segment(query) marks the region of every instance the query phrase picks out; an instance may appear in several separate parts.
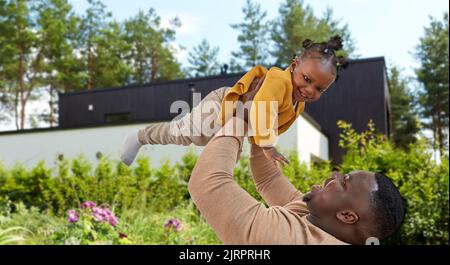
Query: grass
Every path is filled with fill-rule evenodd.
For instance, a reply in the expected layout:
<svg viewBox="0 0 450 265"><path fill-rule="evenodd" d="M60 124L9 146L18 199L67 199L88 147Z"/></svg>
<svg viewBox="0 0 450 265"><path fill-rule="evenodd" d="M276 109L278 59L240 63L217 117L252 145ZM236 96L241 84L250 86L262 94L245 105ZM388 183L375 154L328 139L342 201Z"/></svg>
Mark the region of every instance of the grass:
<svg viewBox="0 0 450 265"><path fill-rule="evenodd" d="M155 212L150 209L142 211L130 210L125 210L122 216L121 220L127 224L126 232L129 236L132 242L136 244L222 244L214 232L204 220L195 212L197 211L192 203L185 205L181 205L169 211L161 213ZM168 235L167 234L164 228L166 221L173 218L175 218L181 221L183 229L179 232Z"/></svg>
<svg viewBox="0 0 450 265"><path fill-rule="evenodd" d="M136 209L124 209L119 213L115 213L119 216L120 222L121 232L125 233L128 237L130 244L143 245L187 245L192 244L197 245L222 244L210 227L199 214L192 202L179 205L174 208L164 212L159 212L150 208ZM36 208L26 209L22 204L18 204L15 212L7 216L0 216L0 244L52 245L57 243L51 240L51 235L58 230L68 225L67 216L56 216L49 212L39 212ZM171 218L175 218L181 221L183 229L178 232L171 232L164 228L165 223Z"/></svg>
<svg viewBox="0 0 450 265"><path fill-rule="evenodd" d="M30 231L22 227L10 227L5 229L0 229L0 245L4 245L11 244L16 243L14 244L20 243L25 241L25 239L21 234L25 232L26 233Z"/></svg>

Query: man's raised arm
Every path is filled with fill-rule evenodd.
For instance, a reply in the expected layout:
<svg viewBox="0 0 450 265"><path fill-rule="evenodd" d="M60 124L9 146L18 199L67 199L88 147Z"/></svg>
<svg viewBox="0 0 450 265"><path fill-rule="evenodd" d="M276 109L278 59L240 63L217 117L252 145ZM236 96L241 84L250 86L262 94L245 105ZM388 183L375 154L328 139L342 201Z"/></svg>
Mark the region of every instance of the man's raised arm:
<svg viewBox="0 0 450 265"><path fill-rule="evenodd" d="M283 206L292 201L301 199L303 195L297 190L275 165L275 164L266 157L260 147L252 143L250 157L250 164L253 178L258 192L269 206Z"/></svg>
<svg viewBox="0 0 450 265"><path fill-rule="evenodd" d="M194 202L202 215L215 231L219 238L226 244L264 244L293 243L292 222L284 209L267 208L252 197L235 182L233 176L233 171L239 156L244 136L222 136L237 118L232 118L208 144L204 149L197 162L190 179L188 188Z"/></svg>

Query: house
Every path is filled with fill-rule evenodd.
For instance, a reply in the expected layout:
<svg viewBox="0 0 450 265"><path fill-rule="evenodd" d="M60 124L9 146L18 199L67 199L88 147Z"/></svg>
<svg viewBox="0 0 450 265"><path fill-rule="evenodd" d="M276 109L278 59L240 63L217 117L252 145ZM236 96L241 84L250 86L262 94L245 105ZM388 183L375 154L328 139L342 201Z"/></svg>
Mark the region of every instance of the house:
<svg viewBox="0 0 450 265"><path fill-rule="evenodd" d="M63 155L69 159L81 153L94 162L103 154L117 160L124 136L130 131L141 128L152 122L170 121L180 113L169 111L173 101L186 101L192 107L196 103L194 99L195 95L205 96L213 90L223 86L231 86L243 75L242 74L224 74L216 76L178 80L157 82L141 85L132 85L123 87L59 94L59 127L16 131L0 132L0 158L7 166L17 162L31 166L43 159L50 166L58 156ZM340 131L336 124L339 119L352 124L356 131L366 130L369 120L374 121L377 132L390 135L390 121L389 92L384 57L350 60L348 67L339 72L339 80L331 86L318 102L307 104L304 112L288 131L281 135L278 145L281 150L292 150L297 152L301 161L308 163L324 160L331 160L333 164L339 164L345 151L338 147ZM203 147L188 147L168 145L157 145L144 147L140 153L148 155L155 165L164 160L179 161L184 153L190 148L199 153ZM244 150L249 150L247 145Z"/></svg>

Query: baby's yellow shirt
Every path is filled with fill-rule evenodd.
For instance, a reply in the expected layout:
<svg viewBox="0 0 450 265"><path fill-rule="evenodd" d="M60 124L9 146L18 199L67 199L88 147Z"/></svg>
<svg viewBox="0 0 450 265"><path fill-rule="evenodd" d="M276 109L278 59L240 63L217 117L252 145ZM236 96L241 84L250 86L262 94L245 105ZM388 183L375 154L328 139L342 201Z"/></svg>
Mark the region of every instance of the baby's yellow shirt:
<svg viewBox="0 0 450 265"><path fill-rule="evenodd" d="M260 146L271 146L275 144L277 136L285 132L292 124L304 109L305 102L299 102L294 110L292 97L293 89L291 73L289 69L283 70L274 66L269 70L259 65L254 67L249 71L231 88L222 101L221 108L218 118L218 123L223 126L234 114L239 97L247 92L253 80L256 78L266 76L259 90L253 98L250 114L250 122L254 135L249 137L250 143L254 143ZM258 108L264 106L264 103L266 107L265 112L266 124L260 128L258 114ZM232 102L232 109L225 109L226 101ZM278 105L278 109L270 109L270 102Z"/></svg>

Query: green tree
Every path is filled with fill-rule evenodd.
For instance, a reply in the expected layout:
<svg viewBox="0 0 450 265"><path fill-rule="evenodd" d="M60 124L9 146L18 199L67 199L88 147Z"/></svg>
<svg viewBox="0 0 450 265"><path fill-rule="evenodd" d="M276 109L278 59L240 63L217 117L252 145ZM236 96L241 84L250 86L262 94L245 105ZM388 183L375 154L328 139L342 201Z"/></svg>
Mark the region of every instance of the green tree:
<svg viewBox="0 0 450 265"><path fill-rule="evenodd" d="M6 0L0 0L0 44L2 44L0 47L0 88L0 92L4 92L5 82L3 75L4 73L4 66L5 50L3 44L7 43L6 42L5 38L6 38L7 25L5 20L7 13L7 9Z"/></svg>
<svg viewBox="0 0 450 265"><path fill-rule="evenodd" d="M7 8L7 4L6 0L0 0L0 123L5 122L9 122L11 117L16 109L14 94L12 90L14 86L10 84L11 80L6 65L11 59L11 54L9 54L9 50L10 46L7 45L7 39L11 32L11 25L8 25L7 16L8 11Z"/></svg>
<svg viewBox="0 0 450 265"><path fill-rule="evenodd" d="M231 58L228 64L227 63L228 68L227 69L227 73L240 73L244 72L244 68L242 66L236 59L237 58Z"/></svg>
<svg viewBox="0 0 450 265"><path fill-rule="evenodd" d="M259 3L255 3L250 0L246 0L246 4L242 9L244 16L244 22L237 24L231 24L232 28L240 31L238 37L238 41L240 44L240 50L236 52L232 52L232 56L238 61L243 61L244 67L250 68L258 64L263 65L267 65L267 55L266 53L268 45L268 36L269 30L268 23L264 21L267 15L267 11L262 11Z"/></svg>
<svg viewBox="0 0 450 265"><path fill-rule="evenodd" d="M88 90L95 88L101 88L124 85L129 82L131 73L131 68L125 60L130 46L125 38L124 34L125 28L120 23L111 20L111 13L106 11L106 7L100 0L88 0L89 6L86 11L86 13L81 22L81 29L79 37L79 44L84 64L86 82L86 86Z"/></svg>
<svg viewBox="0 0 450 265"><path fill-rule="evenodd" d="M13 102L10 98L10 93L8 93L6 85L6 81L4 75L4 57L5 59L4 52L4 48L3 44L6 44L5 37L5 33L7 26L4 21L4 19L6 16L6 0L0 0L0 58L0 123L5 121L9 121L10 117L9 116L11 112L11 108L8 106Z"/></svg>
<svg viewBox="0 0 450 265"><path fill-rule="evenodd" d="M406 148L410 143L414 143L416 140L416 135L420 129L420 123L413 107L413 98L408 89L408 80L401 76L400 70L394 66L389 69L389 79L390 99L391 117L392 139L395 145L399 147Z"/></svg>
<svg viewBox="0 0 450 265"><path fill-rule="evenodd" d="M279 17L272 22L271 38L274 43L274 49L271 53L275 60L275 65L285 66L289 64L294 54L299 54L302 50L302 42L306 39L310 39L317 42L326 41L333 35L340 34L344 41L344 48L347 54L351 55L354 51L354 45L349 32L347 25L340 26L340 21L332 18L332 11L329 7L322 18L318 18L314 16L312 8L308 5L304 5L303 0L286 0L279 8Z"/></svg>
<svg viewBox="0 0 450 265"><path fill-rule="evenodd" d="M4 123L10 122L11 116L14 115L14 110L16 109L14 93L10 93L12 92L8 89L11 89L12 87L5 84L5 80L1 80L0 82L4 83L0 86L0 123L6 122Z"/></svg>
<svg viewBox="0 0 450 265"><path fill-rule="evenodd" d="M3 14L0 20L0 26L2 33L0 38L1 72L3 90L8 92L10 96L8 98L14 102L12 105L16 122L17 129L24 129L26 116L26 108L28 101L33 98L32 91L41 84L44 64L44 58L42 46L39 45L40 41L39 34L34 30L36 22L31 13L35 7L35 3L23 0L11 0L1 2L1 11Z"/></svg>
<svg viewBox="0 0 450 265"><path fill-rule="evenodd" d="M169 23L170 27L166 28L162 28L158 22L156 27L158 34L158 38L159 42L153 49L152 57L151 62L151 80L167 80L183 78L185 74L182 72L181 65L174 56L176 50L172 44L175 39L176 29L182 25L180 19L177 17L171 19Z"/></svg>
<svg viewBox="0 0 450 265"><path fill-rule="evenodd" d="M215 75L219 73L220 66L218 59L219 47L211 47L209 43L206 39L203 39L201 43L193 48L193 51L189 52L188 57L188 61L190 65L188 68L189 74L191 76L204 76Z"/></svg>
<svg viewBox="0 0 450 265"><path fill-rule="evenodd" d="M96 41L96 52L95 59L93 63L93 82L97 88L114 87L125 85L129 81L131 74L131 67L125 62L126 51L129 47L129 45L123 37L123 27L118 22L112 21L103 27L100 31L98 39Z"/></svg>
<svg viewBox="0 0 450 265"><path fill-rule="evenodd" d="M79 89L83 86L81 74L82 69L82 65L77 58L75 52L79 48L76 43L77 38L80 33L78 29L81 23L81 19L74 13L72 5L66 0L39 0L37 26L40 32L41 38L41 43L47 63L45 71L49 77L47 82L52 84L55 89L66 92L73 90Z"/></svg>
<svg viewBox="0 0 450 265"><path fill-rule="evenodd" d="M13 54L14 48L11 44L10 39L13 33L13 25L10 24L11 18L7 16L10 12L9 3L5 0L0 0L0 73L0 122L8 122L12 115L15 119L16 128L19 128L17 107L18 105L18 91L15 82L15 68L13 63L14 59Z"/></svg>
<svg viewBox="0 0 450 265"><path fill-rule="evenodd" d="M141 84L157 80L165 80L183 77L180 65L173 56L173 51L171 43L175 38L175 29L182 25L178 18L171 19L170 28L161 28L161 19L152 7L147 13L139 11L137 15L128 19L124 22L125 32L125 40L130 46L126 56L128 62L132 67L132 82Z"/></svg>
<svg viewBox="0 0 450 265"><path fill-rule="evenodd" d="M420 67L416 70L417 78L422 85L422 89L419 93L419 100L421 107L420 115L424 118L424 127L432 130L435 145L439 150L442 155L448 148L449 103L449 34L448 13L444 13L442 21L431 17L431 22L429 26L425 28L425 33L417 47L416 56L420 63Z"/></svg>
<svg viewBox="0 0 450 265"><path fill-rule="evenodd" d="M327 36L332 36L337 35L341 36L344 41L344 51L338 51L338 55L349 56L355 58L360 56L355 53L356 48L355 41L352 36L347 24L341 25L343 19L335 19L333 16L333 12L332 8L328 7L325 11L323 17L320 19L321 23L325 25L325 29L328 31Z"/></svg>
<svg viewBox="0 0 450 265"><path fill-rule="evenodd" d="M87 90L91 90L98 85L94 83L96 57L96 50L98 41L101 37L100 35L107 22L107 19L111 17L111 13L106 12L106 7L101 1L97 0L88 0L89 7L87 8L86 13L82 18L80 29L81 31L79 36L80 48L86 68L86 84Z"/></svg>
<svg viewBox="0 0 450 265"><path fill-rule="evenodd" d="M55 116L56 108L56 96L57 92L66 92L83 87L83 74L82 76L83 65L77 58L75 54L76 47L76 39L80 22L80 18L75 15L73 8L67 0L40 0L38 4L37 21L37 26L40 38L40 42L46 63L44 67L45 77L42 84L47 90L49 97L49 112L39 114L40 119L48 122L51 128L56 122Z"/></svg>

